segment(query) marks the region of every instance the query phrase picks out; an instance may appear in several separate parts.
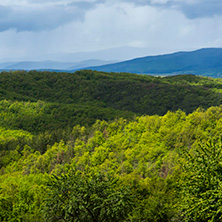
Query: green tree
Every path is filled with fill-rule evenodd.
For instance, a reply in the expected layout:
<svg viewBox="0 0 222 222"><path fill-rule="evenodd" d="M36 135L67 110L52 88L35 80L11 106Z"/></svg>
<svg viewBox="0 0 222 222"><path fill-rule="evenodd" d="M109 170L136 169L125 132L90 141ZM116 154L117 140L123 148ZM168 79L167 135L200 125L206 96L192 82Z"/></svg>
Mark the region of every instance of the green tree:
<svg viewBox="0 0 222 222"><path fill-rule="evenodd" d="M205 143L199 143L199 146L193 151L185 152L184 158L183 160L182 169L184 172L181 177L179 184L180 199L179 204L179 208L182 212L185 219L185 221L212 221L210 222L218 221L222 221L222 150L221 139L211 139Z"/></svg>
<svg viewBox="0 0 222 222"><path fill-rule="evenodd" d="M97 222L110 222L123 221L127 217L132 205L132 196L128 188L120 185L118 179L109 176L107 177L100 173L89 176L82 173L77 173L71 172L71 173L58 177L53 175L48 185L51 191L46 199L45 210L45 221L59 221L90 222L88 221Z"/></svg>

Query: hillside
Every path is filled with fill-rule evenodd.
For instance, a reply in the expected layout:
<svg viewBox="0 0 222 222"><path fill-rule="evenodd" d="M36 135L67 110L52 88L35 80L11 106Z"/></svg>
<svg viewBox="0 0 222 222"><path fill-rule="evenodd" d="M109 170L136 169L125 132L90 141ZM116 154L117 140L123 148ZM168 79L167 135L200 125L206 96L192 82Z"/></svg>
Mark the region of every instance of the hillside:
<svg viewBox="0 0 222 222"><path fill-rule="evenodd" d="M25 221L29 222L58 221L132 222L137 221L159 222L166 221L220 221L222 217L221 176L222 149L221 144L222 114L222 80L191 75L182 75L166 77L158 77L125 73L111 73L86 70L73 73L57 72L19 71L1 72L0 78L0 221Z"/></svg>
<svg viewBox="0 0 222 222"><path fill-rule="evenodd" d="M0 221L22 220L31 221L71 221L79 217L84 218L78 221L93 221L91 217L97 215L96 222L105 222L111 212L112 218L108 221L153 221L157 222L168 221L204 221L200 218L215 219L220 222L221 212L221 189L217 189L221 182L220 164L222 159L220 140L216 140L221 134L222 107L212 107L206 111L198 110L188 115L181 111L173 113L169 112L163 116L147 116L139 117L132 121L121 119L109 123L105 121L98 121L90 128L75 126L69 135L69 139L66 144L62 141L48 146L47 151L42 154L34 150L32 145L25 145L9 151L1 152L0 191ZM205 210L205 204L212 207ZM212 142L209 138L213 138Z"/></svg>
<svg viewBox="0 0 222 222"><path fill-rule="evenodd" d="M26 142L21 138L26 138L26 132L30 133L34 136L29 143L39 143L41 140L41 145L34 145L39 151L44 152L48 144L59 142L62 138L66 141L69 133L73 126L78 124L86 126L91 126L97 120L104 120L108 121L123 117L127 119L132 119L136 116L147 115L163 115L169 111L177 111L179 108L187 113L190 113L199 107L206 108L222 104L222 81L219 79L213 79L188 75L173 76L165 78L131 74L124 73L120 74L99 72L95 71L79 71L75 73L42 72L34 71L27 72L23 71L13 71L11 72L2 72L0 76L0 126L6 130L22 130L21 135L16 137L15 142L13 142L5 136L0 145L0 149L4 149L8 147L15 148L18 140L22 145ZM16 136L20 132L13 131Z"/></svg>
<svg viewBox="0 0 222 222"><path fill-rule="evenodd" d="M174 76L165 78L123 73L118 74L92 71L85 70L74 73L39 72L35 71L26 72L24 71L2 72L0 76L0 95L1 100L5 99L13 101L26 101L33 102L42 101L49 103L57 104L57 106L65 105L66 107L73 106L96 106L102 108L109 108L117 110L132 112L141 115L147 114L152 115L156 114L161 115L165 114L168 110L175 111L179 109L189 113L200 106L207 108L213 105L220 105L222 97L221 95L222 81L219 79L212 79L188 75Z"/></svg>
<svg viewBox="0 0 222 222"><path fill-rule="evenodd" d="M131 60L126 61L112 64L108 65L93 67L89 67L87 68L99 71L112 72L125 72L143 74L163 75L170 74L192 74L209 76L216 77L221 77L222 69L222 48L206 48L198 50L189 52L178 52L171 54L162 55L154 56L149 56L140 58L136 58Z"/></svg>

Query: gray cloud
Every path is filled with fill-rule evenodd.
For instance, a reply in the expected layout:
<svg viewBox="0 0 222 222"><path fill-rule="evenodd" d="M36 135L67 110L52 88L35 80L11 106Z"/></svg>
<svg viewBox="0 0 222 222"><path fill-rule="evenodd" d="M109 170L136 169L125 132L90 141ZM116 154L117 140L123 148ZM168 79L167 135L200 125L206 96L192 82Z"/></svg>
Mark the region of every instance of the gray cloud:
<svg viewBox="0 0 222 222"><path fill-rule="evenodd" d="M222 11L220 1L208 0L136 0L33 0L0 0L0 58L24 58L29 59L36 56L43 59L42 55L48 53L50 54L62 52L95 51L108 48L127 46L131 46L148 48L147 55L153 53L163 53L181 50L190 50L205 47L222 47L222 37L221 17L216 15L220 15Z"/></svg>
<svg viewBox="0 0 222 222"><path fill-rule="evenodd" d="M17 31L37 31L53 29L66 24L73 21L83 21L84 19L85 12L90 9L95 5L91 2L68 2L68 4L62 4L58 2L58 4L44 4L37 6L32 4L19 7L17 6L0 6L0 31L5 31L10 29L14 29Z"/></svg>
<svg viewBox="0 0 222 222"><path fill-rule="evenodd" d="M204 17L212 17L216 15L222 15L222 1L220 0L192 0L188 1L178 0L170 0L165 3L166 8L167 7L170 7L181 11L186 17L190 19L194 19Z"/></svg>
<svg viewBox="0 0 222 222"><path fill-rule="evenodd" d="M217 15L222 15L222 1L220 0L121 0L123 1L132 3L136 5L150 5L155 7L168 8L180 11L189 19L193 19L201 17L211 17Z"/></svg>
<svg viewBox="0 0 222 222"><path fill-rule="evenodd" d="M83 21L84 19L85 13L94 8L99 4L105 4L109 2L109 4L117 4L123 2L133 4L137 6L143 6L147 5L158 8L171 9L177 10L182 12L187 18L192 19L203 17L211 17L217 15L222 15L222 0L150 0L116 0L112 2L109 0L30 0L20 6L16 2L14 3L0 5L0 32L5 31L11 29L18 31L37 31L53 29L71 22L76 21Z"/></svg>
<svg viewBox="0 0 222 222"><path fill-rule="evenodd" d="M192 4L187 4L181 3L179 6L179 8L188 18L193 19L201 17L210 17L218 15L222 15L222 1L218 0L214 1L215 0L211 0L209 1L205 1L199 2Z"/></svg>

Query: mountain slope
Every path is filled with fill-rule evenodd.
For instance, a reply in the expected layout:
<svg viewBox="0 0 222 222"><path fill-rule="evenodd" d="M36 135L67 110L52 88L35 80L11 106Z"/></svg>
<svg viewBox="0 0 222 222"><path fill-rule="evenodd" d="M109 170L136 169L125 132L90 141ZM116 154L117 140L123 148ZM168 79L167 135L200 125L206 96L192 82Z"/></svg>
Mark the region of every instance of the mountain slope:
<svg viewBox="0 0 222 222"><path fill-rule="evenodd" d="M183 74L187 73L200 75L215 76L220 76L222 72L222 48L207 48L205 49L200 49L195 51L189 52L179 52L171 54L162 55L156 56L149 56L126 61L102 66L94 67L89 67L89 69L100 71L113 72L123 72L151 74Z"/></svg>

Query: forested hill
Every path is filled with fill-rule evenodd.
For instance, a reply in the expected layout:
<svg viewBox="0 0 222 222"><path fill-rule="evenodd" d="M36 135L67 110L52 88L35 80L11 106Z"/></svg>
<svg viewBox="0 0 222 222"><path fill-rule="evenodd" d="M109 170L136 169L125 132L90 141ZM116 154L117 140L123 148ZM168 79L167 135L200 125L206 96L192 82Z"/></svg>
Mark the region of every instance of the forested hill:
<svg viewBox="0 0 222 222"><path fill-rule="evenodd" d="M26 71L0 72L0 221L7 222L17 221L38 222L48 221L105 222L130 222L145 221L149 222L178 221L222 221L222 193L221 189L222 173L222 148L221 144L222 116L222 106L213 107L222 104L222 80L190 75L179 75L164 78L123 73L108 73L87 70L71 73Z"/></svg>
<svg viewBox="0 0 222 222"><path fill-rule="evenodd" d="M49 105L48 113L64 105L63 109L76 108L76 111L83 106L87 106L89 110L96 107L99 109L109 109L118 110L122 112L129 111L141 115L147 114L152 115L156 114L161 115L165 114L168 110L175 111L179 109L189 113L199 107L207 108L213 105L219 105L222 101L222 80L216 79L199 77L192 75L182 75L162 78L160 77L122 73L117 74L83 70L72 73L41 72L33 71L27 72L23 71L3 72L0 75L0 96L1 100L36 102L41 101ZM95 118L100 118L100 114L94 111ZM106 119L109 117L101 116L102 119Z"/></svg>
<svg viewBox="0 0 222 222"><path fill-rule="evenodd" d="M48 143L52 144L62 138L66 140L65 134L69 132L73 126L78 124L86 126L90 126L97 120L105 120L107 121L122 117L128 119L132 119L136 116L147 115L163 115L170 111L176 111L180 109L186 113L190 113L199 107L206 108L222 104L222 80L209 78L199 77L192 75L184 75L161 78L144 75L139 75L123 73L116 74L86 70L73 73L42 72L34 71L27 72L25 71L1 72L0 76L0 126L9 130L20 130L37 135L40 133L47 133L41 136L42 145L37 148L42 151L45 150ZM3 146L11 146L6 138L1 142ZM50 131L50 138L48 138L47 131Z"/></svg>
<svg viewBox="0 0 222 222"><path fill-rule="evenodd" d="M178 52L170 54L159 55L155 56L148 56L134 59L117 63L104 65L102 66L91 67L89 68L98 71L115 72L126 72L142 74L164 75L181 74L192 74L206 76L217 77L221 77L222 69L222 48L205 48L194 51L186 52Z"/></svg>

